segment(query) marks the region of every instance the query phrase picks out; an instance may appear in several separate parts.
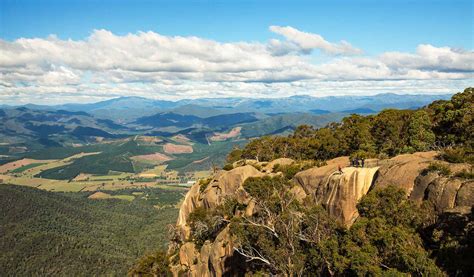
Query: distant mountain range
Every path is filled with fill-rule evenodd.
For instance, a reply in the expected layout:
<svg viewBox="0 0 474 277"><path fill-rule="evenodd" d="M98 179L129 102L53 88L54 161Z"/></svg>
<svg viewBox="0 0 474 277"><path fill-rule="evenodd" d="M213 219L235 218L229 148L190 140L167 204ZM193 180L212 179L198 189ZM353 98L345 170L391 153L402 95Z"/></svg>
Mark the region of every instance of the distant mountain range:
<svg viewBox="0 0 474 277"><path fill-rule="evenodd" d="M54 110L83 111L101 118L106 118L122 122L131 122L141 117L154 115L160 112L171 112L176 114L197 116L203 118L222 114L243 113L257 113L264 114L305 112L316 114L324 114L338 112L348 113L352 112L359 113L374 113L386 108L411 109L421 107L439 99L449 99L452 94L436 95L428 95L422 94L410 95L388 94L369 96L331 96L327 97L293 96L285 98L252 99L246 98L215 98L187 99L176 101L155 100L141 97L122 97L94 103L84 104L68 104L49 106L28 104L23 107L38 110Z"/></svg>
<svg viewBox="0 0 474 277"><path fill-rule="evenodd" d="M210 137L217 136L231 141L244 140L265 135L286 134L303 124L322 127L331 122L339 121L345 116L352 113L365 114L374 114L385 108L410 109L421 107L439 99L449 99L451 95L410 95L381 94L373 96L352 96L326 97L294 96L285 98L267 99L221 98L172 101L156 100L138 97L124 97L88 104L68 104L48 106L44 105L0 106L0 155L10 155L16 151L26 151L54 146L66 146L70 147L139 135L147 135L171 138L177 135L183 135L192 141L206 145L211 144Z"/></svg>

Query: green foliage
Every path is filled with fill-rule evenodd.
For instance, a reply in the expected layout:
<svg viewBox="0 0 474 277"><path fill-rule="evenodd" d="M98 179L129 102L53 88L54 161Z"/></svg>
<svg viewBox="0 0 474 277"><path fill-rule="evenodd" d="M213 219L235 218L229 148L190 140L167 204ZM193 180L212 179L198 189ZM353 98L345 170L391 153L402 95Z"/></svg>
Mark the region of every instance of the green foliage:
<svg viewBox="0 0 474 277"><path fill-rule="evenodd" d="M472 167L470 171L464 170L461 171L455 174L454 176L459 178L466 179L474 179L474 174L472 170Z"/></svg>
<svg viewBox="0 0 474 277"><path fill-rule="evenodd" d="M415 228L421 223L422 219L420 216L419 210L415 204L407 199L405 191L402 190L393 186L388 186L387 188L374 190L369 193L356 205L360 216L370 219L379 218L383 218L389 224L393 226L407 226Z"/></svg>
<svg viewBox="0 0 474 277"><path fill-rule="evenodd" d="M391 269L396 271L424 276L441 276L442 272L429 257L429 252L424 249L422 240L416 232L422 221L422 213L416 205L407 199L403 190L390 186L384 189L376 189L365 196L357 206L360 217L350 229L343 241L342 249L348 256L350 263L346 272L350 274L375 275L380 275L382 270Z"/></svg>
<svg viewBox="0 0 474 277"><path fill-rule="evenodd" d="M178 211L173 207L157 209L152 206L157 202L137 198L132 202L113 199L93 200L86 198L91 193L54 193L22 186L0 185L0 224L2 232L0 239L0 276L70 275L75 276L124 276L129 268L139 256L148 251L159 249L165 250L167 242L167 225L175 223ZM167 192L162 190L157 193L164 197Z"/></svg>
<svg viewBox="0 0 474 277"><path fill-rule="evenodd" d="M199 189L200 193L204 192L205 190L208 186L212 180L212 178L208 178L206 179L201 179L199 182L200 187Z"/></svg>
<svg viewBox="0 0 474 277"><path fill-rule="evenodd" d="M228 164L231 164L241 159L242 157L243 150L239 148L234 148L227 156L226 160Z"/></svg>
<svg viewBox="0 0 474 277"><path fill-rule="evenodd" d="M228 163L229 164L224 165L223 170L229 171L233 169L234 168L232 164Z"/></svg>
<svg viewBox="0 0 474 277"><path fill-rule="evenodd" d="M32 163L24 166L22 166L11 171L11 173L21 173L29 169L45 164L46 163Z"/></svg>
<svg viewBox="0 0 474 277"><path fill-rule="evenodd" d="M446 145L459 144L472 148L474 141L473 137L474 133L473 115L474 107L474 88L467 88L463 91L465 92L454 94L450 101L446 101L442 100L433 102L426 108L432 119L434 133L437 135L437 140Z"/></svg>
<svg viewBox="0 0 474 277"><path fill-rule="evenodd" d="M197 207L193 212L188 215L188 219L192 232L191 237L197 248L200 248L205 242L207 240L213 241L217 235L226 225L223 214L221 213L222 209L215 209L211 210L203 207Z"/></svg>
<svg viewBox="0 0 474 277"><path fill-rule="evenodd" d="M470 276L474 271L474 265L472 262L474 259L474 217L471 209L470 214L462 214L448 213L442 214L437 222L432 225L425 228L422 233L428 247L433 251L433 255L438 265L445 269L450 276Z"/></svg>
<svg viewBox="0 0 474 277"><path fill-rule="evenodd" d="M256 211L252 217L235 217L231 219L231 232L236 237L239 247L237 252L247 258L246 268L247 272L264 272L268 274L293 276L311 274L317 276L333 275L340 276L403 276L407 274L419 276L443 276L444 274L430 257L430 253L424 247L423 241L417 231L421 228L425 212L407 199L404 191L390 186L384 189L377 189L364 196L358 206L360 217L350 229L344 229L335 222L321 206L317 205L310 199L302 203L296 202L289 192L284 178L249 178L244 185L245 190L256 200Z"/></svg>
<svg viewBox="0 0 474 277"><path fill-rule="evenodd" d="M280 177L272 177L266 176L262 178L258 177L253 177L247 178L243 185L244 189L253 197L259 199L268 199L272 196L275 191L280 191L289 186L288 181Z"/></svg>
<svg viewBox="0 0 474 277"><path fill-rule="evenodd" d="M441 175L445 176L449 176L451 175L451 171L449 167L446 165L442 164L438 162L432 162L434 163L430 163L430 164L425 170L425 172L436 172Z"/></svg>
<svg viewBox="0 0 474 277"><path fill-rule="evenodd" d="M416 151L425 151L429 150L434 143L436 138L435 135L431 129L431 121L428 112L424 110L418 110L411 116L410 121L408 127L408 145Z"/></svg>
<svg viewBox="0 0 474 277"><path fill-rule="evenodd" d="M446 161L453 163L460 163L467 162L473 164L474 164L474 153L471 147L471 149L465 147L461 147L457 146L459 147L449 147L444 149L441 153L441 158Z"/></svg>
<svg viewBox="0 0 474 277"><path fill-rule="evenodd" d="M273 168L273 172L282 172L285 178L289 180L293 178L295 174L302 170L302 166L299 164L294 163L289 165L284 165L276 164Z"/></svg>
<svg viewBox="0 0 474 277"><path fill-rule="evenodd" d="M157 276L163 277L168 276L173 276L169 268L169 259L164 251L156 251L151 253L146 254L138 259L128 272L128 276L150 277Z"/></svg>

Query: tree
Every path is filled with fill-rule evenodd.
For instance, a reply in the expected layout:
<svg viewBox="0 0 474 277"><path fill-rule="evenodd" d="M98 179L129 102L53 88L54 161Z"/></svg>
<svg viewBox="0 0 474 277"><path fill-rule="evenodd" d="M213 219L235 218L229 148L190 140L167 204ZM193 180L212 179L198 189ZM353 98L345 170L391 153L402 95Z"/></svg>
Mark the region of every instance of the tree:
<svg viewBox="0 0 474 277"><path fill-rule="evenodd" d="M435 141L435 135L431 129L431 122L428 113L424 110L418 110L411 116L408 127L408 141L409 147L413 148L416 151L424 151L429 150Z"/></svg>

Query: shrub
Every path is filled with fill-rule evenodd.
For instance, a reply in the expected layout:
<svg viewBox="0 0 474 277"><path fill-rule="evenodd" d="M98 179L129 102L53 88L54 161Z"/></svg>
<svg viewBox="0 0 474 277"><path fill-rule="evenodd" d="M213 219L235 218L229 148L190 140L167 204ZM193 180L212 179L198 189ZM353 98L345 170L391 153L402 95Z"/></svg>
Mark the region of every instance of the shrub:
<svg viewBox="0 0 474 277"><path fill-rule="evenodd" d="M472 159L473 154L468 151L463 147L457 146L459 147L452 147L444 149L441 154L441 158L446 161L453 163L472 162L473 157Z"/></svg>
<svg viewBox="0 0 474 277"><path fill-rule="evenodd" d="M169 259L164 251L157 251L153 253L146 254L140 258L138 260L128 272L128 276L138 276L142 277L155 276L172 276L171 272L169 268Z"/></svg>
<svg viewBox="0 0 474 277"><path fill-rule="evenodd" d="M283 178L279 177L270 177L266 176L262 178L258 177L251 177L246 180L243 185L244 189L253 197L260 199L269 199L273 195L274 191L281 191L284 187L288 185L288 181Z"/></svg>
<svg viewBox="0 0 474 277"><path fill-rule="evenodd" d="M424 173L432 172L436 172L441 175L446 176L447 176L451 175L451 171L448 166L440 163L438 163L434 162L436 163L431 163L424 171Z"/></svg>
<svg viewBox="0 0 474 277"><path fill-rule="evenodd" d="M301 171L302 166L299 164L294 164L296 163L288 165L283 165L277 164L273 167L273 171L276 172L282 172L285 178L288 179L288 180L293 178L295 174Z"/></svg>
<svg viewBox="0 0 474 277"><path fill-rule="evenodd" d="M188 219L192 231L191 233L191 237L195 244L197 249L201 248L205 241L208 240L212 242L216 237L219 232L225 227L226 223L223 219L222 208L217 209L209 210L203 207L197 207L193 212L189 214Z"/></svg>
<svg viewBox="0 0 474 277"><path fill-rule="evenodd" d="M228 163L229 164L224 165L223 170L228 171L233 169L234 168L232 164Z"/></svg>
<svg viewBox="0 0 474 277"><path fill-rule="evenodd" d="M204 192L206 188L207 188L212 179L213 178L209 178L205 179L201 179L199 183L200 185L200 193Z"/></svg>
<svg viewBox="0 0 474 277"><path fill-rule="evenodd" d="M474 174L472 170L472 169L471 167L471 171L463 170L455 174L454 176L459 178L468 179L474 179Z"/></svg>

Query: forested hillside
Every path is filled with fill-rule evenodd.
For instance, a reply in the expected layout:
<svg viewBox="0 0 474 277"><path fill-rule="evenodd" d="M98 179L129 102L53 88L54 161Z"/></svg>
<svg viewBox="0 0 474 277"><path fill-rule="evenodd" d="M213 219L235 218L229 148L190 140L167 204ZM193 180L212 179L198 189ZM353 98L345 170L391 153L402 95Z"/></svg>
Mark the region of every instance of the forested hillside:
<svg viewBox="0 0 474 277"><path fill-rule="evenodd" d="M275 136L268 136L253 140L242 150L235 150L229 157L231 162L243 158L265 161L283 157L298 159L310 159L323 160L348 155L367 158L374 157L390 157L403 153L412 153L416 151L439 150L443 149L448 160L473 162L474 132L473 114L474 110L474 88L467 88L461 93L456 94L449 100L442 100L436 101L425 107L417 110L385 110L376 115L363 116L355 114L345 118L339 123L331 123L327 127L316 129L305 125L298 127L292 135L287 137Z"/></svg>
<svg viewBox="0 0 474 277"><path fill-rule="evenodd" d="M65 194L48 192L32 188L1 184L0 189L0 258L0 276L95 276L99 275L116 276L123 276L136 259L144 253L158 249L165 249L167 242L167 225L176 222L177 210L173 206L182 196L180 191L149 189L142 192L147 195L148 199L138 198L132 202L114 199L91 200L86 197L92 193L69 193ZM152 207L157 204L169 206L159 209Z"/></svg>

